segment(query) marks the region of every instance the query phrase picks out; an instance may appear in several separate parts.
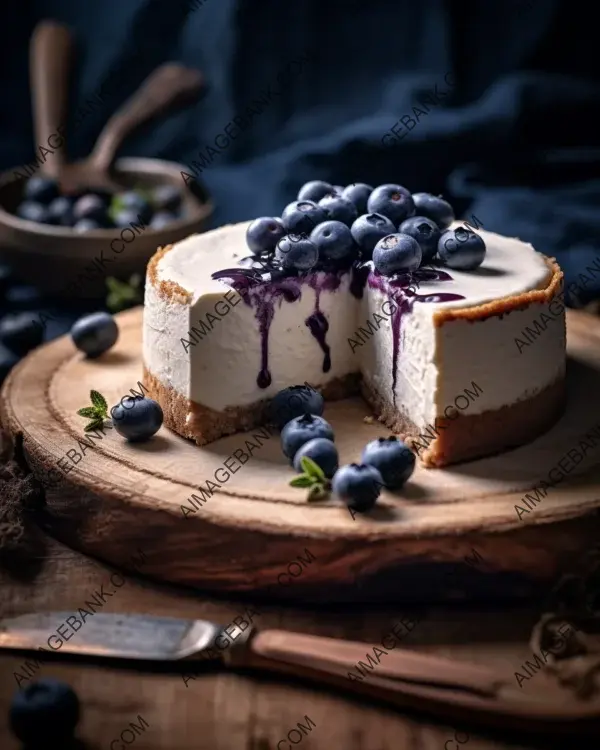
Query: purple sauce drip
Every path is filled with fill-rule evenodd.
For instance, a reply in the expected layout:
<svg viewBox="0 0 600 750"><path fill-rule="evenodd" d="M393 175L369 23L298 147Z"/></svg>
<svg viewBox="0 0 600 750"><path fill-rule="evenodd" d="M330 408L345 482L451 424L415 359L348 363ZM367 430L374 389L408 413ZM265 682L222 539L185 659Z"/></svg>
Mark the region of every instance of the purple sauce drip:
<svg viewBox="0 0 600 750"><path fill-rule="evenodd" d="M320 296L322 291L334 291L338 289L347 270L343 269L309 273L301 276L284 275L275 267L248 257L239 261L245 265L222 270L212 274L212 278L225 281L238 292L246 304L254 308L261 338L261 364L256 383L260 389L268 388L272 381L269 365L269 333L275 310L275 302L293 303L301 297L303 284L308 284L316 293L315 311L304 321L323 352L323 373L331 370L331 353L326 338L330 324L320 308ZM397 365L399 353L402 315L413 310L414 302L433 303L461 300L463 296L450 293L439 293L428 295L419 295L408 287L424 282L453 280L445 271L430 268L420 269L413 273L400 274L392 278L384 277L373 271L370 264L355 263L351 268L350 291L356 299L362 299L366 284L387 294L397 305L391 316L393 351L392 359L393 375L393 399L395 405L396 399Z"/></svg>
<svg viewBox="0 0 600 750"><path fill-rule="evenodd" d="M436 269L420 269L413 273L400 274L392 278L385 277L376 272L372 273L368 278L369 286L388 294L388 298L394 301L396 307L391 316L392 334L392 386L393 404L396 405L397 366L400 346L401 324L403 314L411 312L416 302L427 303L436 303L454 301L465 299L462 295L442 292L428 295L419 295L408 287L412 285L417 286L422 282L439 281L452 281L452 276L446 272Z"/></svg>

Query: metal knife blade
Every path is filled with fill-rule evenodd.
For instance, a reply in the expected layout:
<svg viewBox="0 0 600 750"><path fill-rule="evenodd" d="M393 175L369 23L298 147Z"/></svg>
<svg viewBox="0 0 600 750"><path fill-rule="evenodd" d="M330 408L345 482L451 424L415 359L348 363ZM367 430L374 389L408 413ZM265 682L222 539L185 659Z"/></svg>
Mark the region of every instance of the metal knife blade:
<svg viewBox="0 0 600 750"><path fill-rule="evenodd" d="M202 652L213 654L215 641L223 631L221 627L208 621L144 615L109 613L95 613L83 622L71 612L59 612L53 611L19 616L0 620L0 649L37 650L41 648L50 653L54 652L156 661L177 661L193 655L202 658ZM75 631L77 621L81 625Z"/></svg>

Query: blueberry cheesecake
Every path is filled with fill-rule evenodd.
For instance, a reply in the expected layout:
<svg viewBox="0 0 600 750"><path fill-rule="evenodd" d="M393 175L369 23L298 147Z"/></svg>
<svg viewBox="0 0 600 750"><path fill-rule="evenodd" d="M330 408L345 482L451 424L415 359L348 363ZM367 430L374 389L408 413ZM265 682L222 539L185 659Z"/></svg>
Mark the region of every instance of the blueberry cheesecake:
<svg viewBox="0 0 600 750"><path fill-rule="evenodd" d="M456 221L452 207L445 199L396 184L373 186L358 182L343 188L314 180L301 188L296 199L275 215L217 229L159 249L148 264L143 328L145 379L153 397L162 407L166 426L201 445L269 421L270 401L281 391L302 382L314 387L326 401L361 393L377 418L403 439L424 440L417 457L426 466L442 466L502 451L526 443L549 428L563 411L565 384L565 319L562 298L562 273L557 264L523 241L486 231L482 224Z"/></svg>

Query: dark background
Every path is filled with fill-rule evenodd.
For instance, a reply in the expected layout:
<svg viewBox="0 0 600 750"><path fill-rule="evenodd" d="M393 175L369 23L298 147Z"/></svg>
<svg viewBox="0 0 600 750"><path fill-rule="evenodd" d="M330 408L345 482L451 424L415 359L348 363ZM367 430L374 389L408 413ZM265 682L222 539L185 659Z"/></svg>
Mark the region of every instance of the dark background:
<svg viewBox="0 0 600 750"><path fill-rule="evenodd" d="M596 259L600 245L600 66L594 5L571 0L288 0L206 0L194 11L187 0L23 0L1 4L0 27L4 32L0 53L0 169L32 161L34 148L28 78L29 35L38 21L50 17L70 25L77 39L77 69L73 77L67 154L72 159L87 155L108 116L158 64L172 58L203 70L209 89L195 106L129 139L122 153L172 159L189 164L265 88L276 85L278 72L292 59L308 58L302 70L201 175L218 203L214 225L280 212L305 180L320 178L336 184L398 182L415 191L443 192L454 204L460 217L475 214L486 229L522 238L560 261L570 284ZM400 128L401 139L382 138L403 115L409 115L427 90L449 90L444 80L448 73L457 82L450 95L429 111L411 131ZM74 128L75 109L111 79L106 101ZM586 282L575 305L600 297L600 274Z"/></svg>

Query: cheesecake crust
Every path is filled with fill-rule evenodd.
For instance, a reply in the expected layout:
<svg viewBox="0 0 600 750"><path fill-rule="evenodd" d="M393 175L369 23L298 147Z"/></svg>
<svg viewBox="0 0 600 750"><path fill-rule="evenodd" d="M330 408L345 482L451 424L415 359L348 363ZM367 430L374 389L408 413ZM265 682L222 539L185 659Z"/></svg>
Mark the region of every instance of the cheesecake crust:
<svg viewBox="0 0 600 750"><path fill-rule="evenodd" d="M194 440L198 446L207 444L227 435L249 430L266 422L266 409L271 399L264 399L244 407L230 407L222 411L217 411L196 402L179 393L170 386L166 386L144 365L144 384L148 388L150 397L159 403L163 411L165 425L183 437ZM352 374L330 381L321 391L324 398L328 401L340 400L359 393L359 374Z"/></svg>

